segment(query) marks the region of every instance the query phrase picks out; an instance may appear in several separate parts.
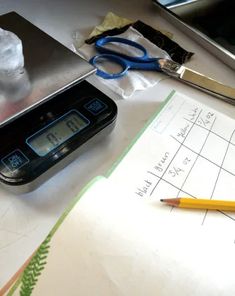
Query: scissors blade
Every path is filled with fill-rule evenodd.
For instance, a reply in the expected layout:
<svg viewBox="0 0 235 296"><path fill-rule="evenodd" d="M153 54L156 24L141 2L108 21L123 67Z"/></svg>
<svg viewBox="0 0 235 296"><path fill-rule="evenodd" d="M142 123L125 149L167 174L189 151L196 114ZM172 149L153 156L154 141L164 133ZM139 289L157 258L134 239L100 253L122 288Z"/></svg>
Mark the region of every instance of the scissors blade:
<svg viewBox="0 0 235 296"><path fill-rule="evenodd" d="M171 76L202 90L228 102L235 104L235 88L225 85L224 84L204 75L200 73L185 67L173 61L165 59L161 59L159 62L162 71Z"/></svg>

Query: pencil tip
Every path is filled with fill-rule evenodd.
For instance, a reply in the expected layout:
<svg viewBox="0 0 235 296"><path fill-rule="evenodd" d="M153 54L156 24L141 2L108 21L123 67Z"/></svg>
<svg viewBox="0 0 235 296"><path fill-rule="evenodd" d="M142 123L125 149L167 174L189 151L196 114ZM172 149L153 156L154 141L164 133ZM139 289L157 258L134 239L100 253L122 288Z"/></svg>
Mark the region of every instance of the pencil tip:
<svg viewBox="0 0 235 296"><path fill-rule="evenodd" d="M160 199L161 202L164 202L164 199Z"/></svg>

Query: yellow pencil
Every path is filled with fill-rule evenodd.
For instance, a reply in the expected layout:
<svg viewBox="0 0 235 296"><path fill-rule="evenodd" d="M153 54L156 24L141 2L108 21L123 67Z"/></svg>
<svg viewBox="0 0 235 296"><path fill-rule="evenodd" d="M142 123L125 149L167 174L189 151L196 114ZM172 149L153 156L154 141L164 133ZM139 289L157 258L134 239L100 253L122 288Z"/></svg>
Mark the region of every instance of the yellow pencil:
<svg viewBox="0 0 235 296"><path fill-rule="evenodd" d="M171 198L169 199L161 199L160 201L165 203L171 206L182 208L201 209L215 210L228 211L235 211L235 200L233 201L222 200L204 199L184 198Z"/></svg>

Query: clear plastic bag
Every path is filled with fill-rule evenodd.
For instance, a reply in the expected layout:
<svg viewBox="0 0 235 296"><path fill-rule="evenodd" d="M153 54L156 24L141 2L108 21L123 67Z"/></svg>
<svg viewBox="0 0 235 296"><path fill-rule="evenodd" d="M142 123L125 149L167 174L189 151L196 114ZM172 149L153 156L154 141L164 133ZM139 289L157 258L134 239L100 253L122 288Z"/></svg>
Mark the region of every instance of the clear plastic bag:
<svg viewBox="0 0 235 296"><path fill-rule="evenodd" d="M24 66L24 62L23 47L22 42L18 36L12 32L4 30L0 27L0 90L1 98L6 99L12 101L16 101L25 98L29 94L31 87L27 72Z"/></svg>
<svg viewBox="0 0 235 296"><path fill-rule="evenodd" d="M9 76L13 75L17 72L21 71L24 66L24 61L23 48L21 40L12 32L4 30L0 27L0 75L9 75Z"/></svg>

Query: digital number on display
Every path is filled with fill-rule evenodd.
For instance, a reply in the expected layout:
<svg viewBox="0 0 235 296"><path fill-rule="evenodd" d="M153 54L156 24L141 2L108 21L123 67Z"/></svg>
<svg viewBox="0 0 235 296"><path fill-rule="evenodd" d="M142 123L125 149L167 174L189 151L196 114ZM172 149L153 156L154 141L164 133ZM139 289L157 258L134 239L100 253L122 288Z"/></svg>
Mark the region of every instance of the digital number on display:
<svg viewBox="0 0 235 296"><path fill-rule="evenodd" d="M45 156L74 135L78 133L90 124L90 121L76 110L72 110L50 124L44 128L40 130L26 140L26 143L40 156Z"/></svg>

